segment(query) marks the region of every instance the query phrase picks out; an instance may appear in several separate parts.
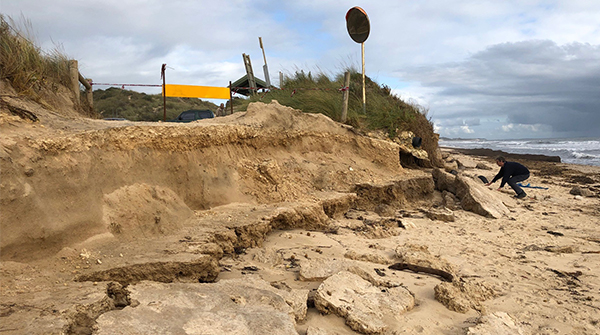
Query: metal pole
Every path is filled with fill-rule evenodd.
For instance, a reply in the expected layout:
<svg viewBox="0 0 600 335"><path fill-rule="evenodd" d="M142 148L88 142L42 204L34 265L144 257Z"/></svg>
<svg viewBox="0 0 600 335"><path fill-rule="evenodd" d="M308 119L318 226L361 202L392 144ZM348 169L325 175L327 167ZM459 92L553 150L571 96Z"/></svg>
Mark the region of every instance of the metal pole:
<svg viewBox="0 0 600 335"><path fill-rule="evenodd" d="M161 71L161 75L163 82L162 88L163 98L163 122L166 122L166 80L165 76L166 68L166 64L162 64Z"/></svg>
<svg viewBox="0 0 600 335"><path fill-rule="evenodd" d="M365 42L361 43L362 65L362 89L363 113L366 113L366 98L365 79L365 54L364 43Z"/></svg>
<svg viewBox="0 0 600 335"><path fill-rule="evenodd" d="M229 114L233 114L233 106L232 89L232 83L233 82L229 81L230 95L230 109L231 113Z"/></svg>

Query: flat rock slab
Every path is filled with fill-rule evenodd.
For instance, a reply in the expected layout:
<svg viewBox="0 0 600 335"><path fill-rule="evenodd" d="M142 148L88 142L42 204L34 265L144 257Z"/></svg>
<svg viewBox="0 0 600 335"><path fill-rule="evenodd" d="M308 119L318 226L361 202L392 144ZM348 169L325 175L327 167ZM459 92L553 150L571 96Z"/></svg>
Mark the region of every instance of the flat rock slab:
<svg viewBox="0 0 600 335"><path fill-rule="evenodd" d="M461 200L461 204L462 208L487 217L500 218L510 213L509 209L504 204L502 199L499 195L478 182L472 179L460 176L456 176L456 194Z"/></svg>
<svg viewBox="0 0 600 335"><path fill-rule="evenodd" d="M456 276L456 271L450 263L439 255L435 255L430 253L427 246L423 245L409 244L405 244L400 246L396 247L395 252L400 264L404 264L408 265L407 269L417 272L425 272L439 276L450 282L453 281Z"/></svg>
<svg viewBox="0 0 600 335"><path fill-rule="evenodd" d="M350 261L343 259L334 259L318 258L320 259L302 260L300 263L299 279L302 281L322 281L341 271L347 270L352 264Z"/></svg>
<svg viewBox="0 0 600 335"><path fill-rule="evenodd" d="M105 313L97 319L95 335L174 334L197 335L220 334L279 334L283 335L296 334L293 308L286 301L274 288L270 289L269 284L261 280L237 279L239 280L225 280L212 284L197 284L181 283L167 284L151 282L143 282L129 287L131 299L139 301L139 305Z"/></svg>
<svg viewBox="0 0 600 335"><path fill-rule="evenodd" d="M74 279L77 281L116 281L122 283L135 283L146 280L156 281L166 283L177 281L186 282L212 282L217 278L219 271L219 266L217 260L210 256L184 255L179 254L161 258L161 261L136 260L134 264L83 274Z"/></svg>
<svg viewBox="0 0 600 335"><path fill-rule="evenodd" d="M504 312L498 312L483 316L479 320L479 324L468 329L467 335L492 335L501 334L522 335L526 333L521 329L519 325L511 316Z"/></svg>
<svg viewBox="0 0 600 335"><path fill-rule="evenodd" d="M342 271L330 277L319 286L314 299L316 308L323 313L332 313L344 318L348 326L358 332L365 334L381 334L388 330L388 326L384 320L398 316L414 307L414 295L404 287L396 287L383 289L373 285L359 276L346 271Z"/></svg>

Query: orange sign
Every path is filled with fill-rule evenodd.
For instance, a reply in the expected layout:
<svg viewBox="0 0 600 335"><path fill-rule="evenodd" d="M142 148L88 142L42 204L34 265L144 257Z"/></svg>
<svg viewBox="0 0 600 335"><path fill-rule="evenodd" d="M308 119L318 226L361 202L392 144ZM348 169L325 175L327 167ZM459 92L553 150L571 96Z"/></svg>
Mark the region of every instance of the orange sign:
<svg viewBox="0 0 600 335"><path fill-rule="evenodd" d="M188 85L180 85L166 84L165 87L165 96L170 97L180 97L197 98L220 99L230 99L230 89L227 87L198 86Z"/></svg>

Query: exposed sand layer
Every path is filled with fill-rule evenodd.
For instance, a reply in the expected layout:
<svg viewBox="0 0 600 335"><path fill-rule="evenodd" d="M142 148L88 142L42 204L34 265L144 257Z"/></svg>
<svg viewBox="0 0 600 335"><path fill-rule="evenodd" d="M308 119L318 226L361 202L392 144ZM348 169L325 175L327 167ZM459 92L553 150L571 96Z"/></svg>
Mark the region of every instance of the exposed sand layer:
<svg viewBox="0 0 600 335"><path fill-rule="evenodd" d="M0 121L1 207L0 334L400 334L600 334L600 168L530 160L521 161L533 171L528 183L549 189L526 188L529 197L517 201L511 191L485 187L477 176L493 177L497 171L492 158L444 150L446 171L454 170L458 177L439 169L405 169L400 165L398 144L363 136L320 115L305 114L276 104L252 104L248 112L191 124L120 123L61 117L21 101L8 101L36 113L41 122L26 122L2 110ZM584 196L571 194L575 186L587 191Z"/></svg>

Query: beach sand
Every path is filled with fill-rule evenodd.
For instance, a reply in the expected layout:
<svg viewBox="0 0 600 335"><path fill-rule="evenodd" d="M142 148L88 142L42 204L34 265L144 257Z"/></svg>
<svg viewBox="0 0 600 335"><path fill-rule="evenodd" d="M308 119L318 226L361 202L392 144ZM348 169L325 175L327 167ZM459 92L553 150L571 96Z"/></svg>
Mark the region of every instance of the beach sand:
<svg viewBox="0 0 600 335"><path fill-rule="evenodd" d="M471 188L459 197L477 195L499 210L494 218L475 213L455 195L434 188L433 174L455 178L441 170L401 168L396 144L355 134L321 116L306 115L275 104L263 106L257 104L252 111L192 125L133 124L119 128L100 121L63 121L54 131L49 120L44 128L10 118L2 124L3 248L1 267L0 333L8 334L311 334L599 334L600 326L600 168L517 158L533 172L526 183L548 189L526 188L528 197L519 201L508 187L496 192L499 182L486 189L477 177L482 175L491 180L498 170L493 157L470 155L450 149L442 149L447 171L455 171ZM192 152L184 145L198 145Z"/></svg>

